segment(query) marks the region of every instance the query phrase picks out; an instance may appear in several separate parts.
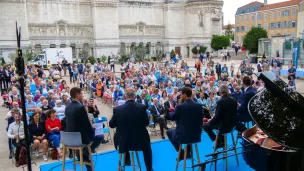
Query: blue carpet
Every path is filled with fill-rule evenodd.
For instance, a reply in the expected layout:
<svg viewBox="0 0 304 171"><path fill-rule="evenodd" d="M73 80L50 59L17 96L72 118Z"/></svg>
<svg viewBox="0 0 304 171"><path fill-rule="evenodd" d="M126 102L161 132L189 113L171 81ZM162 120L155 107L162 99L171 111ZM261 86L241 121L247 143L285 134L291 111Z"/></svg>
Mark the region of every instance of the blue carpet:
<svg viewBox="0 0 304 171"><path fill-rule="evenodd" d="M154 171L174 171L175 169L177 153L171 144L169 140L165 139L167 140L163 140L151 143L153 155L153 165ZM95 170L97 171L101 170L110 171L114 171L118 170L118 155L117 151L111 151L93 155L93 159L95 164ZM206 158L205 155L212 153L213 149L213 144L205 132L202 135L202 141L199 145L199 150L201 162L211 158ZM228 171L253 171L244 161L241 154L238 156L239 162L239 166L237 166L236 157L230 157L228 161ZM55 163L41 165L40 168L41 171L61 171L61 162L53 162ZM217 161L217 171L225 171L225 164L224 160ZM141 164L143 171L146 171L142 153L140 151L139 155ZM214 164L208 164L205 171L214 170ZM72 163L67 163L66 166L66 170L72 170ZM228 147L232 144L230 133L228 137ZM126 171L131 171L133 167L126 167ZM187 165L191 164L191 160L187 160ZM77 171L80 170L77 164ZM182 170L182 167L179 167L179 170ZM190 168L186 170L191 170ZM194 170L199 170L198 168ZM239 152L242 150L238 150ZM70 162L70 160L66 161Z"/></svg>

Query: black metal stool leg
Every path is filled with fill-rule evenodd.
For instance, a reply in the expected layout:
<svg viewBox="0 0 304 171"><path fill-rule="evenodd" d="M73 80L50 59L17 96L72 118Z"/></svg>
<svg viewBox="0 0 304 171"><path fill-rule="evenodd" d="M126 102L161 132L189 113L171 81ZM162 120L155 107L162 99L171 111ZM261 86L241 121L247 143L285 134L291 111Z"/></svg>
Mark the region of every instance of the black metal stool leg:
<svg viewBox="0 0 304 171"><path fill-rule="evenodd" d="M191 155L192 167L194 164L194 157L193 148L193 144L190 145L191 149ZM192 168L192 171L194 171L194 168Z"/></svg>
<svg viewBox="0 0 304 171"><path fill-rule="evenodd" d="M228 161L227 152L228 154L227 149L227 135L224 135L224 150L225 152L224 153L226 165L226 171L228 171Z"/></svg>
<svg viewBox="0 0 304 171"><path fill-rule="evenodd" d="M184 164L183 168L185 168L182 170L186 171L187 166L186 166L187 152L187 144L184 149Z"/></svg>
<svg viewBox="0 0 304 171"><path fill-rule="evenodd" d="M136 155L138 166L140 171L142 171L140 162L138 152L136 150L136 153L135 151Z"/></svg>

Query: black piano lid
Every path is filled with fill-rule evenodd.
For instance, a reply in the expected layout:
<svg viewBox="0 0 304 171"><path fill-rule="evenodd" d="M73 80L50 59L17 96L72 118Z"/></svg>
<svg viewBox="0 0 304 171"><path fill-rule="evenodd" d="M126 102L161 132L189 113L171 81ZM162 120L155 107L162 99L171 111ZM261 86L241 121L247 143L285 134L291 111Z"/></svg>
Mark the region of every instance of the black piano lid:
<svg viewBox="0 0 304 171"><path fill-rule="evenodd" d="M297 150L304 149L304 128L304 97L297 92L289 88L287 84L272 72L264 72L256 74L265 84L265 88L251 99L248 105L249 112L252 118L256 123L260 129L264 131L267 135L279 144L288 148Z"/></svg>

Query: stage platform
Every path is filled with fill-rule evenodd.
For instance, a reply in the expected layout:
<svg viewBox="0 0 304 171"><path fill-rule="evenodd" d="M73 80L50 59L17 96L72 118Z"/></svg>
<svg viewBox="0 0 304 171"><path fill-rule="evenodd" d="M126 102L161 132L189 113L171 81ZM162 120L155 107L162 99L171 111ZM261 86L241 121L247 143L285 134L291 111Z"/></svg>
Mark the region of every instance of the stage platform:
<svg viewBox="0 0 304 171"><path fill-rule="evenodd" d="M153 165L154 171L174 171L175 169L177 153L173 147L168 139L158 141L151 143L153 155ZM110 151L93 155L93 159L95 164L95 171L118 171L118 155L117 151ZM213 150L212 151L213 144L205 132L203 132L202 137L202 141L199 145L199 149L201 161L205 161L207 159L211 159L205 157L206 154L210 154ZM244 161L242 155L239 155L239 166L237 166L236 159L235 157L230 157L228 161L228 171L253 171ZM48 164L40 165L40 171L62 171L62 165L61 160L60 162L56 162ZM217 162L217 171L225 171L225 161L221 160ZM142 153L139 153L142 169L144 171L146 171ZM67 160L66 170L72 170L71 160ZM214 164L212 165L208 164L205 171L214 170ZM230 135L228 137L228 147L232 144ZM126 167L126 171L131 171L133 167ZM189 166L192 161L188 160L187 162ZM77 171L80 170L77 164ZM179 167L179 170L182 171L182 167ZM186 171L191 170L189 167ZM199 168L194 169L199 171ZM238 151L241 152L241 150Z"/></svg>

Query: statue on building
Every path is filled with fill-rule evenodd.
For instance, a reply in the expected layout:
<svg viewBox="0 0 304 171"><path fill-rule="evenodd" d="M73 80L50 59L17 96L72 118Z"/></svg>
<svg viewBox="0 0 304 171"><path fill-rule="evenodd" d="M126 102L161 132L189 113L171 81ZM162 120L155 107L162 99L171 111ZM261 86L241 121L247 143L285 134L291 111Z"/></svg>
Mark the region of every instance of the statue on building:
<svg viewBox="0 0 304 171"><path fill-rule="evenodd" d="M200 11L199 15L198 13L199 19L199 26L202 27L205 25L203 23L204 19L204 15L202 11Z"/></svg>

